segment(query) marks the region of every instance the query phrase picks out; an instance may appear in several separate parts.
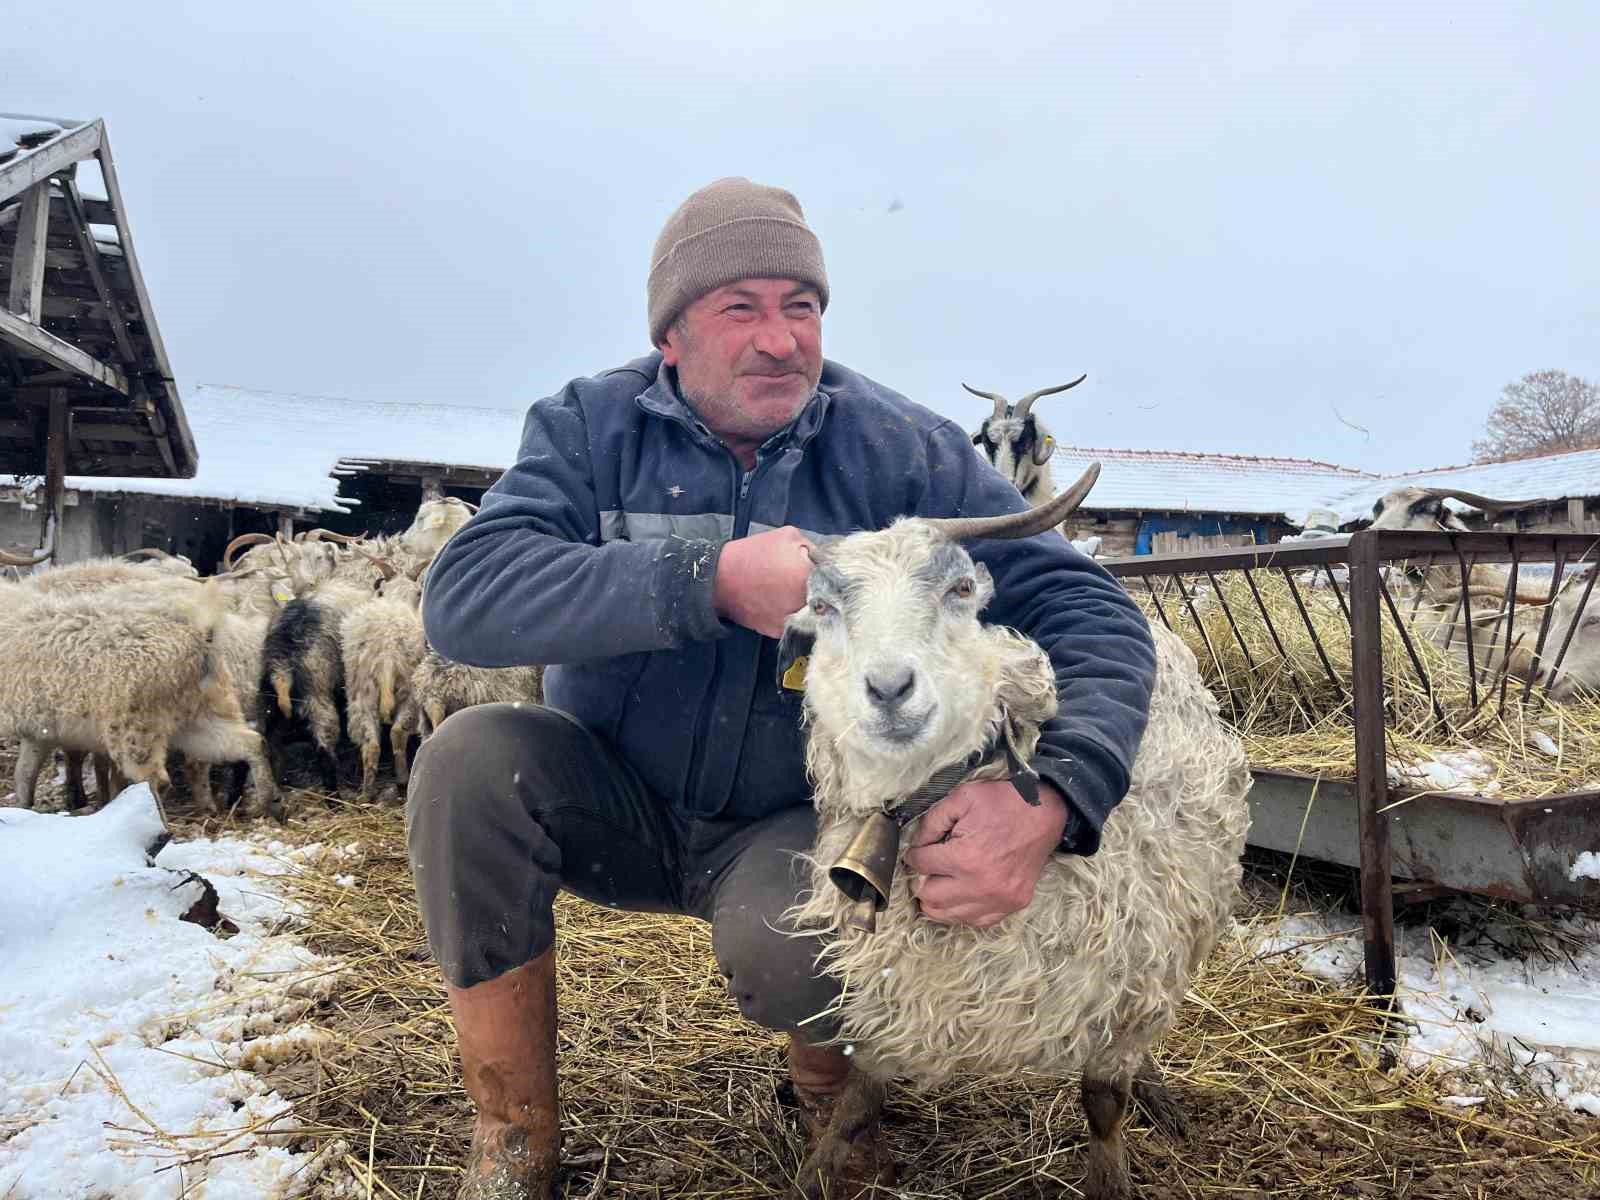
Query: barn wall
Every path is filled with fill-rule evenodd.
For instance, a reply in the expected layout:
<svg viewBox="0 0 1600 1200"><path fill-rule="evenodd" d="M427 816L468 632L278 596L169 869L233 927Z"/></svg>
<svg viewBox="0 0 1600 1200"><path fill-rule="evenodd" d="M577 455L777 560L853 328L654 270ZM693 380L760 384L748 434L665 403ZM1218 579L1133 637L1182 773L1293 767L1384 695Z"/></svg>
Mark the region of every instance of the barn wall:
<svg viewBox="0 0 1600 1200"><path fill-rule="evenodd" d="M64 505L62 527L58 534L57 560L61 562L77 561L98 554L98 534L93 507L73 503L77 496L68 496ZM0 546L26 552L38 546L41 515L39 507L25 509L21 503L14 500L0 499Z"/></svg>

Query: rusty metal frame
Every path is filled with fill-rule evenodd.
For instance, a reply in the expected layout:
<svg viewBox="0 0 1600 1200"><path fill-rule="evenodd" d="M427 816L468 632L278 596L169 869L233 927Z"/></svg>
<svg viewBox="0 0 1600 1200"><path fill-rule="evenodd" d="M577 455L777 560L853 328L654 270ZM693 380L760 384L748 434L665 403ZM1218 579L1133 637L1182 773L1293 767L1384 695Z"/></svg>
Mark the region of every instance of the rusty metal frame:
<svg viewBox="0 0 1600 1200"><path fill-rule="evenodd" d="M1311 541L1108 560L1102 564L1126 585L1141 581L1164 625L1174 627L1160 596L1177 592L1215 662L1216 654L1184 578L1207 580L1247 661L1251 657L1236 616L1217 581L1219 573L1242 572L1273 643L1282 655L1283 644L1252 576L1262 570L1281 572L1325 672L1353 712L1356 774L1353 792L1358 820L1357 853L1351 856L1359 864L1367 988L1377 997L1392 997L1395 980L1391 828L1397 821L1387 775L1384 711L1383 622L1387 614L1442 726L1449 724L1411 639L1410 620L1400 610L1385 580L1390 571L1426 572L1454 562L1473 712L1492 700L1504 713L1518 604L1518 578L1525 563L1550 562L1554 566L1534 651L1534 666L1542 668L1555 604L1567 572L1581 563L1590 565L1581 603L1545 676L1546 682L1558 673L1600 574L1600 539L1582 534L1368 531ZM1351 642L1353 674L1348 698L1322 644L1292 575L1295 569L1323 572L1346 620ZM1567 822L1579 811L1600 814L1600 793L1579 793L1537 802L1496 801L1503 827L1520 847L1545 814L1558 811ZM1509 563L1500 613L1492 614L1487 643L1481 643L1471 602L1474 566ZM1522 885L1490 879L1479 889L1525 899L1556 887L1547 864L1535 872L1530 866ZM1523 683L1523 697L1543 702L1546 683L1536 684L1531 673ZM1454 812L1475 812L1472 797L1449 796ZM1480 681L1480 656L1485 670L1499 657L1498 677ZM1303 698L1309 697L1291 663L1292 684ZM1347 568L1348 584L1341 588L1335 567ZM1237 712L1231 691L1226 704Z"/></svg>

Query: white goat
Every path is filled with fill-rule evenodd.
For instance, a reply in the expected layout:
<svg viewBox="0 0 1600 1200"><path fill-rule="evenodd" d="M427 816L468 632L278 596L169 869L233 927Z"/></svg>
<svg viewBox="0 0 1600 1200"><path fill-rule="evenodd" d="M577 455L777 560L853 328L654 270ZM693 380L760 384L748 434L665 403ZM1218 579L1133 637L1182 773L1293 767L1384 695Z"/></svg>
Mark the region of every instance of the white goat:
<svg viewBox="0 0 1600 1200"><path fill-rule="evenodd" d="M1069 383L1028 393L1013 405L1001 394L975 389L963 383L963 388L973 395L993 401L994 411L971 437L978 451L1002 475L1010 480L1031 506L1036 508L1048 502L1056 492L1047 464L1056 447L1055 439L1031 408L1039 398L1073 388L1087 379L1085 375Z"/></svg>
<svg viewBox="0 0 1600 1200"><path fill-rule="evenodd" d="M782 657L808 653L804 701L818 824L810 891L790 913L798 929L825 933L820 965L843 984L836 1008L839 1040L854 1046L855 1081L801 1176L813 1196L848 1155L849 1123L872 1109L891 1076L930 1084L962 1071L997 1076L1080 1071L1091 1137L1085 1194L1097 1200L1126 1196L1129 1184L1120 1126L1150 1050L1172 1026L1192 977L1231 916L1247 827L1250 777L1239 740L1227 730L1186 646L1162 627L1154 628L1157 668L1148 728L1134 765L1130 792L1108 819L1099 851L1089 858L1058 855L1046 866L1029 905L987 930L935 923L920 917L904 870L894 878L874 933L859 927L859 906L834 886L828 872L874 814L925 785L940 769L982 755L1008 734L1023 762L1034 752L1039 726L1057 710L1052 666L1041 648L1011 630L981 625L978 616L994 590L987 572L956 543L963 538L1029 536L1053 527L1082 500L1097 470L1043 509L1005 517L946 520L902 519L883 531L854 534L815 552L806 608L789 619ZM899 691L868 686L885 673L911 681ZM1004 776L1005 767L992 764L975 777Z"/></svg>
<svg viewBox="0 0 1600 1200"><path fill-rule="evenodd" d="M32 593L19 587L0 607L0 735L22 738L23 747L59 745L81 753L104 752L125 779L167 788L166 758L169 746L200 762L248 762L254 770L257 798L263 808L276 811L277 794L264 760L260 737L244 724L229 673L210 643L227 606L216 586L194 587L185 595L124 585L81 594ZM39 763L33 755L18 760L17 792L23 807L30 806Z"/></svg>
<svg viewBox="0 0 1600 1200"><path fill-rule="evenodd" d="M449 716L463 708L490 703L542 703L542 667L483 668L465 665L444 658L429 646L423 659L412 675L412 692L418 721L417 732L426 739Z"/></svg>
<svg viewBox="0 0 1600 1200"><path fill-rule="evenodd" d="M351 739L360 748L362 760L361 799L370 798L376 783L383 725L388 725L396 780L403 787L408 781L408 738L418 723L412 695L412 674L424 658L426 646L418 604L420 594L416 583L383 563L386 576L375 599L359 607L344 618L340 632L345 681L347 726Z"/></svg>

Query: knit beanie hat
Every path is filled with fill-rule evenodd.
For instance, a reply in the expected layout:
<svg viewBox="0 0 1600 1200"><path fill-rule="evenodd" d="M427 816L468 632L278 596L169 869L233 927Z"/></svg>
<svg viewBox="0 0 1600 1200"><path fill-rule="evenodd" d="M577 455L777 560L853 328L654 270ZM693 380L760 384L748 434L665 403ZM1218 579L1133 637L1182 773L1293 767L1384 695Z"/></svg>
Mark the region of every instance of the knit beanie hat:
<svg viewBox="0 0 1600 1200"><path fill-rule="evenodd" d="M805 221L801 206L791 192L754 183L744 178L729 176L692 193L668 219L654 246L647 286L649 331L652 344L657 344L673 320L693 301L717 288L744 278L789 278L816 287L824 311L828 302L828 286L820 243Z"/></svg>

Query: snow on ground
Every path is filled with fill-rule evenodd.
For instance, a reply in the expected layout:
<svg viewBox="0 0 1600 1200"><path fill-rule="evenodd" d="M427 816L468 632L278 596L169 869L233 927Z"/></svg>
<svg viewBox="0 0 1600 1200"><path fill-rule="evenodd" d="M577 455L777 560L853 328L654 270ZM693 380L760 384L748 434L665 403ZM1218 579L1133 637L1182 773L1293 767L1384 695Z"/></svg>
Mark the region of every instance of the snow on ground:
<svg viewBox="0 0 1600 1200"><path fill-rule="evenodd" d="M0 974L0 1196L10 1200L142 1200L186 1196L201 1200L287 1199L306 1192L322 1164L282 1146L294 1127L289 1103L248 1069L304 1056L320 1036L300 1018L337 980L337 967L295 942L296 910L274 889L272 878L339 855L320 848L227 838L168 845L150 867L144 850L164 833L149 790L139 785L93 816L75 817L0 808L0 938L6 968ZM221 913L239 929L221 936L179 919L204 892L185 872L197 872L216 887Z"/></svg>
<svg viewBox="0 0 1600 1200"><path fill-rule="evenodd" d="M1538 1089L1576 1111L1600 1117L1600 921L1574 917L1558 922L1565 948L1549 961L1534 953L1525 959L1502 954L1489 939L1513 945L1516 937L1491 928L1479 945L1450 945L1428 926L1396 928L1397 990L1405 1015L1416 1023L1405 1043L1404 1058L1410 1067L1464 1075L1476 1093L1486 1083L1515 1087L1504 1068L1513 1062ZM1341 983L1361 975L1362 937L1359 916L1319 914L1290 915L1242 928L1262 956L1293 952L1310 973ZM1466 1094L1451 1102L1470 1105L1482 1100Z"/></svg>

